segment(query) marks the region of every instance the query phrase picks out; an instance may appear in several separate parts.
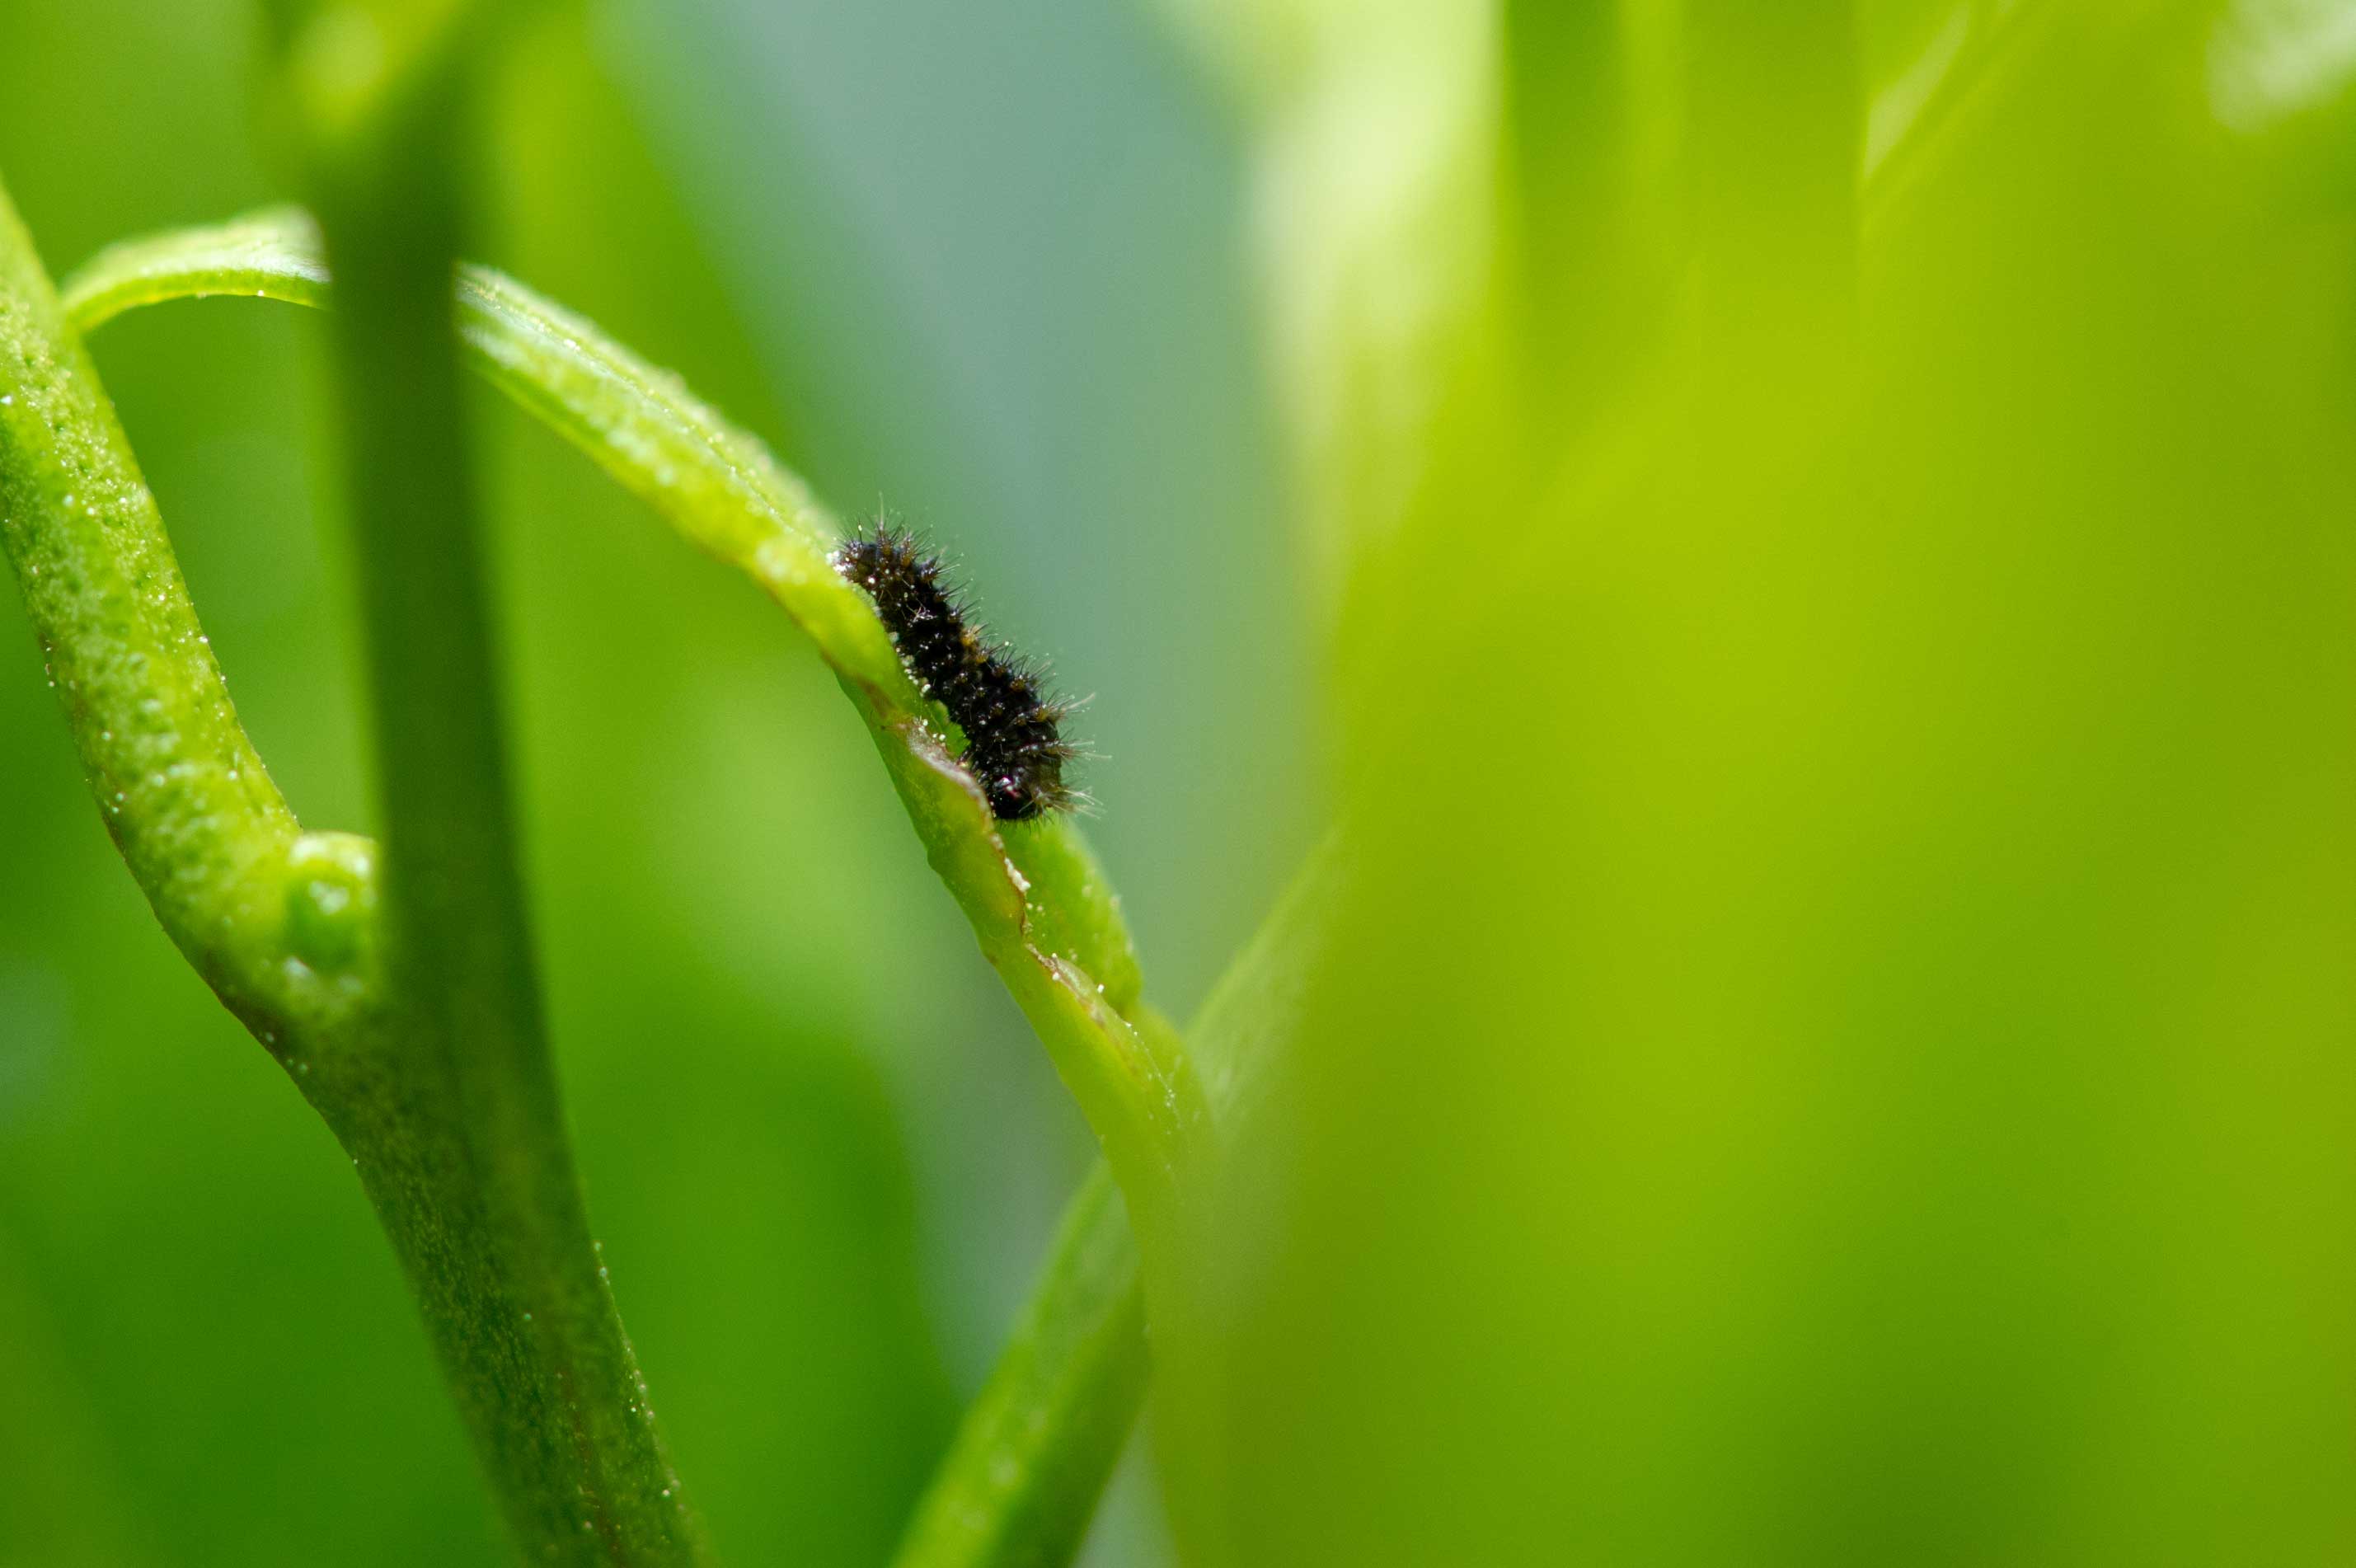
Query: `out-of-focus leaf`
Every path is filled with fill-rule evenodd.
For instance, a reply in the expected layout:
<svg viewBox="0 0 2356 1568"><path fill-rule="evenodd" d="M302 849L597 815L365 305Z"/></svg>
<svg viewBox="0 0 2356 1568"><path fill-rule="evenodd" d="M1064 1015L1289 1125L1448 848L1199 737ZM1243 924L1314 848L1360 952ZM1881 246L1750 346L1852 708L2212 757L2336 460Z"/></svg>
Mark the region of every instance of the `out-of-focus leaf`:
<svg viewBox="0 0 2356 1568"><path fill-rule="evenodd" d="M1372 5L1301 0L1265 7L1216 0L1174 0L1171 9L1240 95L1253 133L1256 247L1272 374L1292 444L1301 497L1295 525L1303 531L1320 608L1328 608L1361 543L1395 531L1435 462L1429 437L1440 397L1482 305L1481 289L1496 257L1493 156L1499 103L1494 70L1497 26L1488 5Z"/></svg>
<svg viewBox="0 0 2356 1568"><path fill-rule="evenodd" d="M1528 441L1482 396L1446 399L1433 418L1433 472L1392 541L1365 550L1344 614L1343 791L1365 851L1282 1101L1283 1155L1235 1213L1239 1298L1219 1481L1243 1563L1872 1563L2330 1560L2356 1544L2345 1391L2356 1374L2348 1195L2356 1191L2356 836L2349 498L2356 492L2355 255L2347 227L2286 200L2270 156L2214 121L2201 6L2026 7L2008 43L1959 52L1934 92L1964 97L1883 150L1905 199L1875 207L1855 172L1869 143L1845 7L1687 6L1689 102L1677 167L1679 314L1586 418ZM1500 289L1480 313L1497 343L1522 340L1521 295Z"/></svg>
<svg viewBox="0 0 2356 1568"><path fill-rule="evenodd" d="M2234 0L2214 27L2208 53L2208 82L2211 98L2220 120L2235 130L2261 131L2290 117L2345 100L2356 77L2356 6L2344 0Z"/></svg>

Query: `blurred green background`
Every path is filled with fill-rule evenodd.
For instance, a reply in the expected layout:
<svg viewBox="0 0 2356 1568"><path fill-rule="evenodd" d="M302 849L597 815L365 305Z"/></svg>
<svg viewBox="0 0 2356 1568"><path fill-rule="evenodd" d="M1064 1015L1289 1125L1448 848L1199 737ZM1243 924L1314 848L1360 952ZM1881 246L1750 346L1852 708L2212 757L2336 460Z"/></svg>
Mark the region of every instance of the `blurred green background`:
<svg viewBox="0 0 2356 1568"><path fill-rule="evenodd" d="M1152 7L616 1L553 14L497 81L479 251L683 374L851 511L884 500L951 548L997 624L1087 693L1094 835L1135 919L1156 1001L1184 1016L1328 819L1347 822L1353 870L1263 1136L1244 1151L1218 1257L1224 1355L1165 1393L1209 1414L1181 1426L1248 1563L2325 1563L2356 1560L2356 14L2349 0L1169 1ZM662 535L574 456L483 401L539 928L593 1216L680 1463L729 1561L876 1563L1021 1293L1087 1141L911 841L851 717L768 606ZM494 1528L390 1260L326 1133L167 949L98 828L14 600L0 622L0 1563L496 1562ZM97 346L255 739L312 824L367 827L335 520L320 514L316 321L231 301L134 316ZM283 194L252 127L251 17L232 4L22 1L0 14L0 166L56 269L130 231L217 218ZM1152 1487L1131 1468L1091 1548L1098 1564L1165 1559ZM881 985L862 958L891 943L931 954L923 994Z"/></svg>

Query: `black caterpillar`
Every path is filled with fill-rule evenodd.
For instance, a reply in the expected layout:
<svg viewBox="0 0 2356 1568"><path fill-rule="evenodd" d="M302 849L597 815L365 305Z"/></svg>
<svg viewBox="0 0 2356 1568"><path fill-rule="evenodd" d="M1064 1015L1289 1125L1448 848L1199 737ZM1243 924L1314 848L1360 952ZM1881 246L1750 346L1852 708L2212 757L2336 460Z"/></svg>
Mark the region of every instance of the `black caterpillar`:
<svg viewBox="0 0 2356 1568"><path fill-rule="evenodd" d="M968 616L964 598L944 582L940 561L919 549L912 535L879 520L871 531L846 541L834 557L839 571L870 594L906 667L927 695L938 701L965 735L964 765L981 785L995 818L1018 822L1072 806L1076 797L1062 779L1064 765L1076 755L1058 727L1069 707L1049 696L1038 668L991 641Z"/></svg>

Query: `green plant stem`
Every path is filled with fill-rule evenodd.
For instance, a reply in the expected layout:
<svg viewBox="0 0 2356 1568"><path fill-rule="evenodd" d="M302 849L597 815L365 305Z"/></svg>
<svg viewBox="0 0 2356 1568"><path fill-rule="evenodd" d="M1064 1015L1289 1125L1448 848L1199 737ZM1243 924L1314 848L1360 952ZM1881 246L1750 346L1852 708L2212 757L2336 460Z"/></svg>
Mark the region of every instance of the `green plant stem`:
<svg viewBox="0 0 2356 1568"><path fill-rule="evenodd" d="M312 124L308 152L328 251L346 280L332 340L384 837L382 946L398 1052L339 1125L413 1283L444 1363L519 1544L530 1561L679 1565L701 1560L701 1540L666 1455L581 1201L551 1064L510 818L493 650L448 281L459 237L466 70L430 57L409 74L372 83L359 110Z"/></svg>
<svg viewBox="0 0 2356 1568"><path fill-rule="evenodd" d="M1144 1397L1149 1368L1138 1251L1109 1169L1100 1161L1066 1210L1031 1299L912 1518L894 1562L899 1568L1051 1568L1075 1554Z"/></svg>
<svg viewBox="0 0 2356 1568"><path fill-rule="evenodd" d="M1149 1361L1139 1251L1107 1167L1099 1164L1070 1203L1018 1326L918 1504L894 1568L1056 1568L1075 1553L1144 1396ZM1303 979L1312 972L1344 869L1344 853L1331 841L1312 855L1255 937L1231 965L1187 1033L1225 1137L1246 1137L1300 1014Z"/></svg>
<svg viewBox="0 0 2356 1568"><path fill-rule="evenodd" d="M3 186L0 189L0 529L103 820L170 938L234 1012L267 1030L302 1005L279 967L286 864L298 835L294 820L242 731L127 440Z"/></svg>

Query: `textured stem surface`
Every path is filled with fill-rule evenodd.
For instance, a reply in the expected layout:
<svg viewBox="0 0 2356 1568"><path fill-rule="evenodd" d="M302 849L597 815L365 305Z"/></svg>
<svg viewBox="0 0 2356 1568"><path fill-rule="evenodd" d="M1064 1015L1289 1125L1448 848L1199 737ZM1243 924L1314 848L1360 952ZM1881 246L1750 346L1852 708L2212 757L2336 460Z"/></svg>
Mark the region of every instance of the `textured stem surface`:
<svg viewBox="0 0 2356 1568"><path fill-rule="evenodd" d="M369 1090L336 1121L416 1288L444 1364L526 1557L587 1563L687 1564L701 1558L697 1532L664 1451L586 1219L559 1103L529 932L505 773L498 662L491 631L448 280L464 223L460 184L475 38L460 17L383 77L358 84L305 74L312 62L300 47L289 56L290 80L305 108L306 153L327 244L345 279L332 355L383 822L382 944L396 1054L371 1065ZM341 98L329 106L316 90L328 79Z"/></svg>

